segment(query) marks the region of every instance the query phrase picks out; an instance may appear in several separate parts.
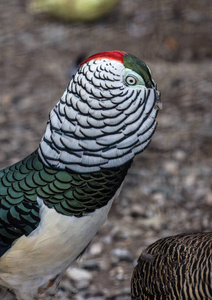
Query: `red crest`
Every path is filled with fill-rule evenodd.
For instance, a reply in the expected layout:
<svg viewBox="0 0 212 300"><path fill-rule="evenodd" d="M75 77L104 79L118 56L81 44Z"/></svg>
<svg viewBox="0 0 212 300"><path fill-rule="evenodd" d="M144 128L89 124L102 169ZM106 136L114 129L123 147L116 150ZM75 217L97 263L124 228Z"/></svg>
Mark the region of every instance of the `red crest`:
<svg viewBox="0 0 212 300"><path fill-rule="evenodd" d="M123 51L120 51L116 50L114 51L106 51L98 53L95 54L91 56L86 59L81 63L78 65L80 66L89 61L93 59L99 59L104 58L116 60L121 62L122 63L123 63L123 59L124 55L128 54L127 53Z"/></svg>

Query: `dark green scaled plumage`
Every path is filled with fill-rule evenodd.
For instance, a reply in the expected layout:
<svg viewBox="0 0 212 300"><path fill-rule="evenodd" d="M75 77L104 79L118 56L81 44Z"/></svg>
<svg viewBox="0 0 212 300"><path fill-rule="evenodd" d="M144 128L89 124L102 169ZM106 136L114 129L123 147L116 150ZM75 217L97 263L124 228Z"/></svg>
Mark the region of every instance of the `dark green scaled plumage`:
<svg viewBox="0 0 212 300"><path fill-rule="evenodd" d="M80 217L94 211L98 208L103 207L113 197L114 193L120 186L124 178L131 163L130 162L119 168L107 169L89 174L79 174L71 171L51 169L43 165L38 156L37 150L25 159L5 169L0 172L0 248L1 250L0 255L4 253L10 246L12 242L23 234L27 235L37 227L40 221L39 212L39 205L37 201L38 197L50 208L54 208L59 213L65 215Z"/></svg>

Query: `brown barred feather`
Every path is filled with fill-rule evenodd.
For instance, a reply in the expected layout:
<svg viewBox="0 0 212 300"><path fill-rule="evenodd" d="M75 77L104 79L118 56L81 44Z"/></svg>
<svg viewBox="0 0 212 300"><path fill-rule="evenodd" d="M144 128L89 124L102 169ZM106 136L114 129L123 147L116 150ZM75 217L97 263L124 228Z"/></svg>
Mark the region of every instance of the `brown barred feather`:
<svg viewBox="0 0 212 300"><path fill-rule="evenodd" d="M133 272L131 283L131 299L138 300L163 300L167 299L174 300L189 300L212 299L212 232L200 233L182 234L163 238L150 245L140 256L137 264Z"/></svg>

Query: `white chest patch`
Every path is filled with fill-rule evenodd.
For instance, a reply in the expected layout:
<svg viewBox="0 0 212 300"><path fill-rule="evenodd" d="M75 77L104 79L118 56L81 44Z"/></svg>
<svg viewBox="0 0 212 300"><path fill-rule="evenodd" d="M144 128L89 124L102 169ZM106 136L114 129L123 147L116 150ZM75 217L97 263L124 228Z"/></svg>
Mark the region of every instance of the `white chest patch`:
<svg viewBox="0 0 212 300"><path fill-rule="evenodd" d="M57 213L54 209L50 209L43 204L42 200L38 199L41 204L40 214L41 212L41 221L37 229L32 232L29 236L23 236L17 240L11 248L0 258L0 285L13 289L21 300L28 300L35 299L38 290L46 287L51 279L63 273L87 246L99 229L106 221L110 208L114 199L118 194L121 188L120 187L115 196L109 201L107 205L86 216L79 218L72 216L65 216Z"/></svg>

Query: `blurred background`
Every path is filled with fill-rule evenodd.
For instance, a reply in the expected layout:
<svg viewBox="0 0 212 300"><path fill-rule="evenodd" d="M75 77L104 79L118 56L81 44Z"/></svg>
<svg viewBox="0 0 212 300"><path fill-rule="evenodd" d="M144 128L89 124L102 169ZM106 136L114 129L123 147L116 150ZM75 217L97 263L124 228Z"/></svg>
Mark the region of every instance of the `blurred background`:
<svg viewBox="0 0 212 300"><path fill-rule="evenodd" d="M115 202L110 213L108 221L99 232L84 255L66 274L60 286L59 293L54 299L95 300L112 300L129 299L130 291L130 279L133 268L140 253L147 245L162 237L183 232L212 231L212 49L212 0L139 0L101 1L100 10L91 15L87 12L97 9L89 5L97 1L79 0L82 10L76 8L73 0L73 6L61 11L58 7L48 11L48 4L43 0L41 7L36 7L39 3L20 0L0 0L0 169L23 158L36 148L44 132L49 112L60 98L67 85L76 62L83 58L100 51L111 50L123 50L132 54L145 61L151 69L153 78L162 94L163 108L159 115L159 125L147 150L136 158L130 170L119 198ZM104 2L111 3L111 7L104 8ZM69 8L72 13L69 18Z"/></svg>

